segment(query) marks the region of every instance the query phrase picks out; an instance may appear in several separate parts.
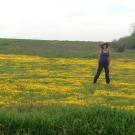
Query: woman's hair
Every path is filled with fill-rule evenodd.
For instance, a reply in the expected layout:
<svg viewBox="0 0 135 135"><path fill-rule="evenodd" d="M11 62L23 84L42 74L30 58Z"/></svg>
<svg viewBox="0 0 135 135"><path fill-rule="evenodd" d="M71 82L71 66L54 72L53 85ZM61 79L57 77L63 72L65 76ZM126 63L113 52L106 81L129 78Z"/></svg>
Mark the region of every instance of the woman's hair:
<svg viewBox="0 0 135 135"><path fill-rule="evenodd" d="M107 43L102 43L100 46L100 47L102 50L105 45L107 49L109 46L110 45L106 42Z"/></svg>

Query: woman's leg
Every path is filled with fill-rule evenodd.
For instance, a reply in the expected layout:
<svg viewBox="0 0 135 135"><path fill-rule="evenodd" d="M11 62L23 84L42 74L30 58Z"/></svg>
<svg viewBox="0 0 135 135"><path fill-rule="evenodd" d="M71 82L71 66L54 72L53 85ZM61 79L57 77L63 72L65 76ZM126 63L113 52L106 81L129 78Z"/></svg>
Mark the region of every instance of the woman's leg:
<svg viewBox="0 0 135 135"><path fill-rule="evenodd" d="M105 71L105 75L106 83L109 84L110 83L109 70L109 65L107 64L106 63L104 67Z"/></svg>
<svg viewBox="0 0 135 135"><path fill-rule="evenodd" d="M97 69L96 76L95 74L93 83L96 83L98 78L99 78L101 72L103 68L103 64L100 63Z"/></svg>

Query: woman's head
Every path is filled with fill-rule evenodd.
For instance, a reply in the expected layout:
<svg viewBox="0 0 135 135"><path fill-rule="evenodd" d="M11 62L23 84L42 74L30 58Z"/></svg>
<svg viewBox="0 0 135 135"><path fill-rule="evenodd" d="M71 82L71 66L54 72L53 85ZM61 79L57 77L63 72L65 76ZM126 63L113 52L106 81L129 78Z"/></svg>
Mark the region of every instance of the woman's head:
<svg viewBox="0 0 135 135"><path fill-rule="evenodd" d="M106 41L106 43L102 43L100 46L102 50L105 49L106 49L110 46L109 45Z"/></svg>

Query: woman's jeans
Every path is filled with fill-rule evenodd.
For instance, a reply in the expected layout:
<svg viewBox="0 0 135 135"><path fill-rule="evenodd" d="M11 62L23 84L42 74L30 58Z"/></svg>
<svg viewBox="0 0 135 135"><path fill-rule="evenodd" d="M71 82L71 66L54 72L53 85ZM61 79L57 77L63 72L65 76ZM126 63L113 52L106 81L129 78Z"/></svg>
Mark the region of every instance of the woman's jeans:
<svg viewBox="0 0 135 135"><path fill-rule="evenodd" d="M101 62L100 61L98 68L97 67L97 72L94 78L94 83L96 83L98 78L99 78L100 74L104 67L105 72L105 76L106 82L108 85L110 83L109 72L109 66L108 62L103 63Z"/></svg>

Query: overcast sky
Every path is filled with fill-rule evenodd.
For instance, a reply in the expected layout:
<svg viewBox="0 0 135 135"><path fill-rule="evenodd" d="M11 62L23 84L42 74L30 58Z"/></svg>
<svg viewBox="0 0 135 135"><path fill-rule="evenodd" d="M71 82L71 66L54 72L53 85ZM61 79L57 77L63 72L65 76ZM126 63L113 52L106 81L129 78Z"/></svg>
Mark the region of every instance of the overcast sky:
<svg viewBox="0 0 135 135"><path fill-rule="evenodd" d="M109 41L130 34L129 30L131 23L135 22L135 4L134 0L0 0L0 38L26 38L52 40L85 40L96 41L100 40L105 41Z"/></svg>

